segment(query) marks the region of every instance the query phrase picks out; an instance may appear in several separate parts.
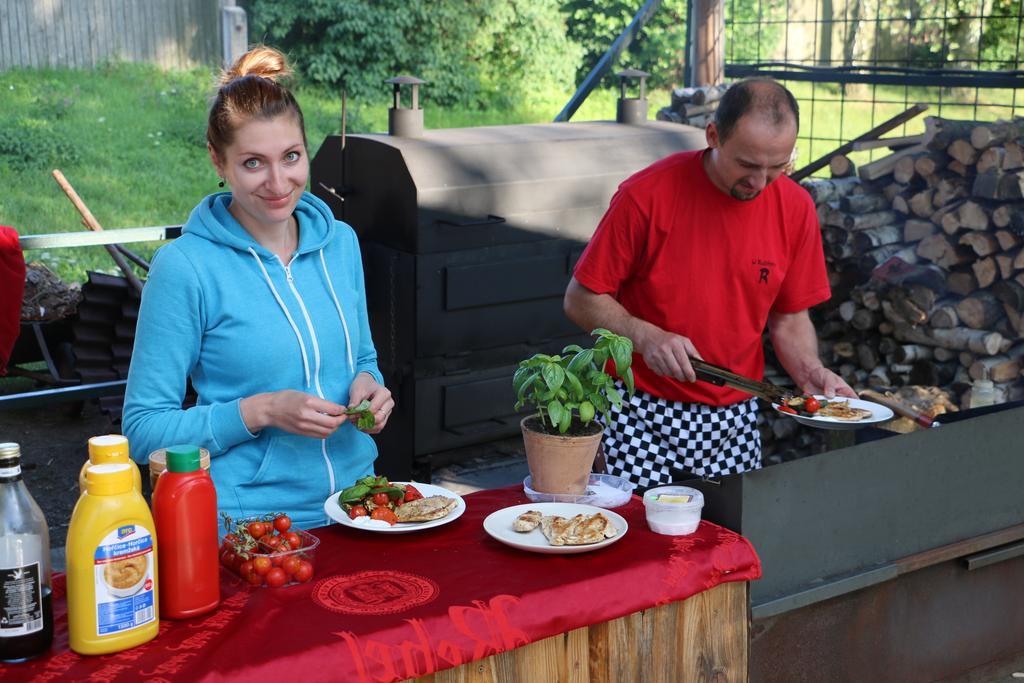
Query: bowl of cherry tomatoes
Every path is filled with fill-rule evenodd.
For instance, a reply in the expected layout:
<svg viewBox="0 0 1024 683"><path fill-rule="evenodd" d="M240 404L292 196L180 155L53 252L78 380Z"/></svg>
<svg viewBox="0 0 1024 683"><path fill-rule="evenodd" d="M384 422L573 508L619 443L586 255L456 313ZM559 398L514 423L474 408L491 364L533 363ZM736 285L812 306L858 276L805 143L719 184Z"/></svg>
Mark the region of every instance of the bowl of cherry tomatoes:
<svg viewBox="0 0 1024 683"><path fill-rule="evenodd" d="M222 565L253 586L280 587L310 581L314 573L315 554L320 541L317 537L303 530L293 528L289 517L281 512L235 520L225 516L225 526L229 532L221 539L220 558Z"/></svg>

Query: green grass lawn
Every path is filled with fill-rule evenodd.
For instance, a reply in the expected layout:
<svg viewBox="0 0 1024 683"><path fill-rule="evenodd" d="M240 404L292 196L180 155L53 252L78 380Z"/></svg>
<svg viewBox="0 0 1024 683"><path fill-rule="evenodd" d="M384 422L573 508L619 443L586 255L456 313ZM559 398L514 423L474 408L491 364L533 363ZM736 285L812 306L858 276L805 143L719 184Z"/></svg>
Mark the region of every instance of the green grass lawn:
<svg viewBox="0 0 1024 683"><path fill-rule="evenodd" d="M204 144L206 113L213 80L212 70L166 71L147 65L116 63L93 71L16 69L0 73L0 185L0 224L13 226L23 235L82 230L79 216L50 175L52 168L60 168L104 227L113 228L180 224L201 197L216 190L217 178L209 162ZM934 101L944 96L943 116L971 119L974 109L950 105L958 100L973 104L975 93L938 93L936 89L905 92L903 88L878 89L873 93L850 93L844 108L836 86L790 83L803 108L801 136L849 140L905 108L904 101ZM429 83L422 91L427 128L440 128L552 121L573 92L542 93L512 109L447 109L431 105ZM311 155L315 153L325 136L340 130L340 93L300 84L294 89L305 114ZM83 281L87 270L117 271L106 252L100 247L28 252L28 258L42 260L68 281ZM387 123L387 93L383 84L380 102L349 101L348 131L353 133L385 131ZM616 91L596 91L574 116L574 120L610 119L614 116ZM840 142L800 140L800 165L835 148ZM977 118L1007 117L1008 110L985 105L1011 97L1012 93L987 94ZM650 115L669 102L668 92L651 92ZM923 128L921 117L893 135L914 134ZM158 244L129 246L148 258ZM870 99L886 101L872 106Z"/></svg>
<svg viewBox="0 0 1024 683"><path fill-rule="evenodd" d="M82 229L79 216L51 176L51 169L60 168L104 228L181 224L200 197L217 190L217 179L205 149L206 113L214 75L210 70L166 71L142 64L114 64L93 71L16 69L0 73L0 185L0 224L13 226L22 234L71 232ZM455 111L430 105L429 84L423 90L426 126L436 128L551 121L572 93L553 93L510 110ZM341 93L299 85L294 89L305 115L311 155L315 153L325 136L340 130ZM100 247L32 251L27 256L44 261L68 281L83 281L87 270L118 272L106 252ZM385 132L387 125L387 94L384 85L380 102L348 101L348 132ZM613 118L614 91L595 92L576 115L577 120ZM128 247L148 258L159 244L135 244Z"/></svg>

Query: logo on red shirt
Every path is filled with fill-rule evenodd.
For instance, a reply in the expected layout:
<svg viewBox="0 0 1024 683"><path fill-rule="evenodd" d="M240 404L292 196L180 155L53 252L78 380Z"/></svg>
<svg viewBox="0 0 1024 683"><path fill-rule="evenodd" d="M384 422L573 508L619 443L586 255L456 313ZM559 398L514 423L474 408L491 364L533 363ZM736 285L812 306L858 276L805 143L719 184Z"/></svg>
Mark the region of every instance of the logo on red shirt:
<svg viewBox="0 0 1024 683"><path fill-rule="evenodd" d="M759 270L758 281L759 284L768 284L768 279L770 272L770 266L774 266L776 265L773 261L769 261L760 259L754 259L750 262L756 266L760 266Z"/></svg>

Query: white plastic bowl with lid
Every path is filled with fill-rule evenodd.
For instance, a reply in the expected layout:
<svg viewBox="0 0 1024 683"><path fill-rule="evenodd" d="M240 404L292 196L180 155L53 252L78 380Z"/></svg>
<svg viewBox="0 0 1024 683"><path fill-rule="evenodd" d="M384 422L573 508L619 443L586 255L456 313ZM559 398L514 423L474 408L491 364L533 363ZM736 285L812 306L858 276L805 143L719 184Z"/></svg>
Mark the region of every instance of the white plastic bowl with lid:
<svg viewBox="0 0 1024 683"><path fill-rule="evenodd" d="M682 486L664 486L649 489L643 497L648 525L655 533L667 535L686 535L694 532L699 524L704 501L702 493L698 489Z"/></svg>

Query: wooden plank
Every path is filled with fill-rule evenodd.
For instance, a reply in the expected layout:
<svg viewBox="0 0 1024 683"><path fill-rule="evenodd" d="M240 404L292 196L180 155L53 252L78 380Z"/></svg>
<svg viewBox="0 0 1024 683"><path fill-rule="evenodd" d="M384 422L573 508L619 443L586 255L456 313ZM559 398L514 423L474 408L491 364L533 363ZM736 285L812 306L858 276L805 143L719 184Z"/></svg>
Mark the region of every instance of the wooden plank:
<svg viewBox="0 0 1024 683"><path fill-rule="evenodd" d="M163 68L167 69L172 58L169 53L167 35L170 27L168 21L170 17L167 6L158 6L152 3L150 7L149 24L149 28L153 36L154 46L157 63Z"/></svg>
<svg viewBox="0 0 1024 683"><path fill-rule="evenodd" d="M173 4L174 16L174 38L173 42L175 49L175 68L185 68L188 60L187 55L184 16L184 7L188 3L179 1Z"/></svg>
<svg viewBox="0 0 1024 683"><path fill-rule="evenodd" d="M89 0L87 4L87 23L89 27L88 46L90 58L94 66L98 66L108 58L110 47L108 33L105 0Z"/></svg>
<svg viewBox="0 0 1024 683"><path fill-rule="evenodd" d="M27 3L18 3L14 5L12 17L11 34L14 39L14 45L16 49L16 66L31 66L31 54L29 37L27 33L27 24L25 16L27 9Z"/></svg>
<svg viewBox="0 0 1024 683"><path fill-rule="evenodd" d="M64 3L66 14L66 22L65 26L66 36L69 46L69 56L71 64L75 67L82 68L85 63L85 56L82 44L82 37L80 23L81 5L78 3Z"/></svg>
<svg viewBox="0 0 1024 683"><path fill-rule="evenodd" d="M123 60L126 59L128 52L128 33L124 8L119 6L115 6L115 0L108 0L111 4L111 8L112 14L115 18L113 25L113 29L115 33L116 47L115 58Z"/></svg>
<svg viewBox="0 0 1024 683"><path fill-rule="evenodd" d="M590 683L610 683L608 664L610 643L610 625L607 621L593 625L588 628L588 670Z"/></svg>
<svg viewBox="0 0 1024 683"><path fill-rule="evenodd" d="M589 650L589 634L587 628L578 628L565 635L565 657L566 669L560 680L565 680L571 683L590 683Z"/></svg>
<svg viewBox="0 0 1024 683"><path fill-rule="evenodd" d="M613 621L609 625L609 660L608 664L609 680L614 681L638 681L643 680L640 674L640 658L637 653L645 652L640 647L641 643L650 639L644 637L643 630L646 625L642 612L637 612Z"/></svg>
<svg viewBox="0 0 1024 683"><path fill-rule="evenodd" d="M746 632L748 620L747 583L727 583L693 596L681 604L677 621L677 638L674 649L683 666L682 676L677 680L692 681L745 681L747 676L748 641Z"/></svg>
<svg viewBox="0 0 1024 683"><path fill-rule="evenodd" d="M9 2L0 2L0 71L6 70L15 66L13 59L13 53L12 38L10 34L11 11Z"/></svg>
<svg viewBox="0 0 1024 683"><path fill-rule="evenodd" d="M52 21L53 19L53 42L55 47L56 57L55 62L58 66L72 68L74 65L70 58L65 23L66 12L65 3L55 2L53 8Z"/></svg>
<svg viewBox="0 0 1024 683"><path fill-rule="evenodd" d="M18 61L18 47L15 43L17 35L14 31L15 9L10 3L0 3L0 69L8 69L20 65Z"/></svg>
<svg viewBox="0 0 1024 683"><path fill-rule="evenodd" d="M90 0L86 6L86 25L88 29L87 43L90 62L90 67L94 67L98 65L102 59L101 54L101 47L98 41L100 30L100 24L98 14L97 0Z"/></svg>

